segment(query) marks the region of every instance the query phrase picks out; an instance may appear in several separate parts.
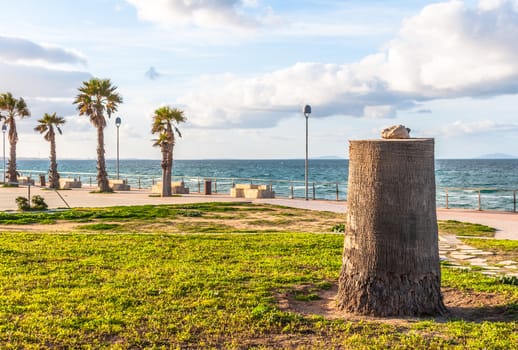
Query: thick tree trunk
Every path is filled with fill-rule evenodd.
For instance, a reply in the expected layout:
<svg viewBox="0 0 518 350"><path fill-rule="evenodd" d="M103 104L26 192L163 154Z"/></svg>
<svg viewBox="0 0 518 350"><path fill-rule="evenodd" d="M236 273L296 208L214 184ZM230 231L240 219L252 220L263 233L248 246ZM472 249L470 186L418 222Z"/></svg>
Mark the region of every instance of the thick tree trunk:
<svg viewBox="0 0 518 350"><path fill-rule="evenodd" d="M406 139L402 140L380 140L350 141L350 148L347 223L344 243L343 264L339 279L338 304L341 309L360 314L379 316L399 315L409 316L442 314L446 312L440 289L440 270L438 248L438 235L435 200L434 139Z"/></svg>
<svg viewBox="0 0 518 350"><path fill-rule="evenodd" d="M165 197L171 196L171 174L169 171L169 165L168 161L169 157L168 152L169 154L169 147L167 143L163 143L161 147L162 153L162 160L161 164L162 170L162 196Z"/></svg>
<svg viewBox="0 0 518 350"><path fill-rule="evenodd" d="M97 176L98 187L100 192L112 192L109 186L108 175L106 171L105 158L104 153L105 155L104 144L104 133L102 127L98 127L97 130L98 141L97 154L98 157L97 166L98 173Z"/></svg>
<svg viewBox="0 0 518 350"><path fill-rule="evenodd" d="M8 163L7 177L8 177L10 182L17 182L18 173L17 172L16 148L18 140L17 131L14 121L9 123L9 133L10 153L10 157Z"/></svg>
<svg viewBox="0 0 518 350"><path fill-rule="evenodd" d="M58 189L59 187L59 174L57 170L58 164L57 166L56 157L56 150L55 137L53 133L50 138L50 159L49 180L49 187L54 189Z"/></svg>
<svg viewBox="0 0 518 350"><path fill-rule="evenodd" d="M167 175L169 187L169 192L171 196L173 194L172 191L171 185L173 169L173 151L174 145L172 144L170 144L168 148L167 163Z"/></svg>

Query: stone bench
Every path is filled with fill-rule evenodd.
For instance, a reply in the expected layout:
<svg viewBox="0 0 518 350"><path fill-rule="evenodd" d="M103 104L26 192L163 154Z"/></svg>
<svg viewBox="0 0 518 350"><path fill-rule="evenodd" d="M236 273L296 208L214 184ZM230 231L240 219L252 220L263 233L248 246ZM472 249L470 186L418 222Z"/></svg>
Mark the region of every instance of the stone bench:
<svg viewBox="0 0 518 350"><path fill-rule="evenodd" d="M59 187L62 189L81 188L82 184L81 181L78 180L74 178L60 178L59 181Z"/></svg>
<svg viewBox="0 0 518 350"><path fill-rule="evenodd" d="M34 181L31 177L23 176L18 176L17 179L18 184L21 185L26 186L30 184L30 185L34 185L35 182Z"/></svg>
<svg viewBox="0 0 518 350"><path fill-rule="evenodd" d="M185 183L182 181L177 181L179 182L171 182L171 190L172 194L189 194L189 188L185 187ZM152 186L151 192L154 193L162 193L162 182L157 182L156 184Z"/></svg>
<svg viewBox="0 0 518 350"><path fill-rule="evenodd" d="M271 190L271 186L267 185L242 184L235 184L235 186L231 189L230 196L237 198L247 198L251 199L264 198L275 198L275 192Z"/></svg>
<svg viewBox="0 0 518 350"><path fill-rule="evenodd" d="M109 185L112 190L117 191L130 191L130 185L126 183L128 182L125 180L116 179L112 180L109 180Z"/></svg>

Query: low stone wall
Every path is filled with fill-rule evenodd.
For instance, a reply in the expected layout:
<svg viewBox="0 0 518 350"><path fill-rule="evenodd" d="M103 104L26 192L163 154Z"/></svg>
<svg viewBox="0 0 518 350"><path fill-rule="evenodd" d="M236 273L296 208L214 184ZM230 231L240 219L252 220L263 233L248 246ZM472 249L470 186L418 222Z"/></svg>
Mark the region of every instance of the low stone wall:
<svg viewBox="0 0 518 350"><path fill-rule="evenodd" d="M33 185L34 185L35 182L34 181L31 177L19 176L18 176L17 180L19 185L27 186L28 184Z"/></svg>
<svg viewBox="0 0 518 350"><path fill-rule="evenodd" d="M185 186L184 182L182 181L178 181L180 182L172 182L171 185L172 194L189 194L189 188ZM162 192L162 182L159 182L152 186L151 192L153 193L157 193L161 194Z"/></svg>
<svg viewBox="0 0 518 350"><path fill-rule="evenodd" d="M109 180L109 185L112 190L117 191L130 191L130 185L126 183L128 182L125 180Z"/></svg>
<svg viewBox="0 0 518 350"><path fill-rule="evenodd" d="M248 198L252 199L263 198L275 198L275 192L271 190L271 186L267 185L243 184L235 184L234 188L231 189L230 194L231 197L240 198Z"/></svg>
<svg viewBox="0 0 518 350"><path fill-rule="evenodd" d="M74 178L60 178L59 181L59 185L61 189L81 188L82 186L82 182Z"/></svg>

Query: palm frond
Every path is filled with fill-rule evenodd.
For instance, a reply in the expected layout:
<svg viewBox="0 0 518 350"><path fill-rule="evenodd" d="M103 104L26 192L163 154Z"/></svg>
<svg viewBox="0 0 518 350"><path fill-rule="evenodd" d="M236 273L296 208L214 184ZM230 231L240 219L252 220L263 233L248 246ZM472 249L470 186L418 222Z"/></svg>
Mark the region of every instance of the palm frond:
<svg viewBox="0 0 518 350"><path fill-rule="evenodd" d="M186 121L183 111L169 106L163 106L155 110L153 117L151 132L155 134L166 132L172 133L169 137L174 145L174 138L173 129L181 138L181 133L177 126L172 127L174 124L178 124Z"/></svg>
<svg viewBox="0 0 518 350"><path fill-rule="evenodd" d="M161 147L170 143L170 138L168 134L164 132L162 133L160 133L157 138L152 140L154 143L153 142L153 147Z"/></svg>
<svg viewBox="0 0 518 350"><path fill-rule="evenodd" d="M34 130L46 135L44 135L45 140L50 141L54 138L54 127L58 129L59 133L62 134L60 127L61 125L65 124L65 119L56 115L55 112L51 114L45 113L43 117L37 121L39 123L34 129Z"/></svg>
<svg viewBox="0 0 518 350"><path fill-rule="evenodd" d="M121 95L116 92L117 87L112 85L111 81L108 79L93 78L88 81L84 81L82 86L78 89L79 93L74 101L77 106L80 115L85 115L89 116L91 123L97 128L103 128L107 126L105 115L110 118L113 113L117 111L118 105L123 102Z"/></svg>

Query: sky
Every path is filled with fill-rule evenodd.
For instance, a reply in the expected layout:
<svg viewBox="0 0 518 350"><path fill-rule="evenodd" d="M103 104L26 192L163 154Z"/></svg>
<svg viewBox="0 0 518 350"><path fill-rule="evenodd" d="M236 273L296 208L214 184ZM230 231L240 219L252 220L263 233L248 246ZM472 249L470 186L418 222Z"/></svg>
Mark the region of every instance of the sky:
<svg viewBox="0 0 518 350"><path fill-rule="evenodd" d="M0 0L0 90L26 99L32 117L18 121L19 140L17 150L18 157L48 158L49 144L33 128L44 113L56 113L66 119L62 135L57 136L57 159L96 159L96 131L86 116L79 116L73 102L81 83L93 77L110 79L125 100L105 129L106 158L115 158L117 133L114 117L122 118L120 130L120 158L160 159L160 150L152 146L151 122L154 109L167 105L184 110L187 122L179 126L182 136L175 145L174 159L274 159L305 158L305 118L302 111L305 104L313 106L309 121L309 157L348 157L348 140L377 139L384 128L400 123L411 129L411 137L435 137L437 158L470 158L493 153L518 154L518 0L427 1L329 0L30 0Z"/></svg>

